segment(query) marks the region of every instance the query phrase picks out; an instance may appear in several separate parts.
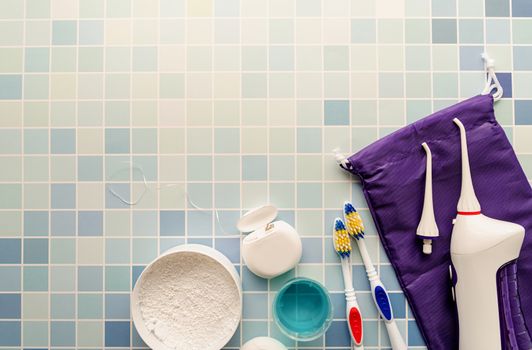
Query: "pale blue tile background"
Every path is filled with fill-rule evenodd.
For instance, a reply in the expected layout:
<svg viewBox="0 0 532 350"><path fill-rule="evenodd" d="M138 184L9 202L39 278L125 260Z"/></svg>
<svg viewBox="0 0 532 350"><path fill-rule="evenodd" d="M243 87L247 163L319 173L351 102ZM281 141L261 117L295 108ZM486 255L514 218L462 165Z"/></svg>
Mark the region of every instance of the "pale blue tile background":
<svg viewBox="0 0 532 350"><path fill-rule="evenodd" d="M486 49L492 57L506 96L494 107L529 178L532 171L531 145L532 97L530 82L532 67L532 6L528 0L384 0L373 2L354 0L299 0L275 1L233 0L9 0L0 6L0 162L3 172L0 185L0 349L103 348L140 349L145 347L130 322L129 292L145 265L160 253L178 244L195 243L211 246L226 254L241 274L244 293L243 323L226 348L235 349L255 335L273 335L292 349L346 350L350 347L343 312L344 301L341 271L332 246L330 227L344 200L351 198L362 211L372 255L389 290L401 331L412 349L424 349L423 340L377 237L358 182L335 166L332 148L351 153L408 123L481 91L483 64L479 55ZM240 240L235 224L244 211L269 202L280 207L278 218L293 224L303 238L304 254L298 269L268 282L252 274L240 258ZM316 278L329 288L335 308L334 321L326 336L309 343L293 343L273 323L269 307L276 292L287 279L297 275ZM365 341L367 350L386 349L389 345L382 323L378 321L363 266L356 260L352 275L365 320ZM94 251L88 259L80 244L89 244ZM35 318L28 310L43 313Z"/></svg>

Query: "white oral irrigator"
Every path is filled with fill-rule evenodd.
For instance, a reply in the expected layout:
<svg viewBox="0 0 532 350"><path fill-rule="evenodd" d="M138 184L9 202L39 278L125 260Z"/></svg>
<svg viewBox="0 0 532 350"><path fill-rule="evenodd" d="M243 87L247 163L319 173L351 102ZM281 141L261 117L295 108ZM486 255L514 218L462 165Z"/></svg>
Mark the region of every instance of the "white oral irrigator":
<svg viewBox="0 0 532 350"><path fill-rule="evenodd" d="M461 193L457 208L458 213L453 228L451 240L451 257L454 268L455 291L459 320L459 350L502 350L497 283L497 273L500 268L518 257L523 242L525 230L522 226L514 223L493 219L482 214L480 205L474 191L470 171L465 127L456 117L453 122L460 128L462 167L462 178Z"/></svg>

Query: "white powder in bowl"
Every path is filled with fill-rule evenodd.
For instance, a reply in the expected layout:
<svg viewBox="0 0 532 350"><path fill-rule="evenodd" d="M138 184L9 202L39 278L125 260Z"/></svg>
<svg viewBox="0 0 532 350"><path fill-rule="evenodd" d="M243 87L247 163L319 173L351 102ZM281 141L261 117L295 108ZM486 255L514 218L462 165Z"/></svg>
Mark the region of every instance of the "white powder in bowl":
<svg viewBox="0 0 532 350"><path fill-rule="evenodd" d="M139 287L138 306L147 329L168 348L183 350L219 350L234 332L240 319L240 312L241 308L239 291L231 274L218 262L207 255L191 252L181 252L172 254L154 262L143 275Z"/></svg>

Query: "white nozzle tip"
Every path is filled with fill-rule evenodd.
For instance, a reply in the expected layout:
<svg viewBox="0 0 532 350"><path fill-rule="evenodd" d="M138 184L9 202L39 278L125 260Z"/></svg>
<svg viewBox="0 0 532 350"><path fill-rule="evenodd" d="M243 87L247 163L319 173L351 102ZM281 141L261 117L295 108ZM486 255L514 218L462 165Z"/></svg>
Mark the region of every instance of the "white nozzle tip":
<svg viewBox="0 0 532 350"><path fill-rule="evenodd" d="M432 240L426 239L424 239L423 242L423 253L428 255L432 253Z"/></svg>

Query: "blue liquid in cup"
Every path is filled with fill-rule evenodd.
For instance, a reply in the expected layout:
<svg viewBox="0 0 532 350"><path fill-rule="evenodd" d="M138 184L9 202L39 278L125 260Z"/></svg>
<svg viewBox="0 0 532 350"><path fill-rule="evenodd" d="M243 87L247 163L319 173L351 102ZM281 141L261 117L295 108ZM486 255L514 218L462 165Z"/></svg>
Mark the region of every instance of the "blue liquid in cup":
<svg viewBox="0 0 532 350"><path fill-rule="evenodd" d="M288 282L279 292L274 301L273 309L274 313L274 317L281 330L287 335L295 340L306 341L315 339L322 335L331 324L332 307L329 295L326 289L319 283L310 279L302 278L298 278Z"/></svg>

